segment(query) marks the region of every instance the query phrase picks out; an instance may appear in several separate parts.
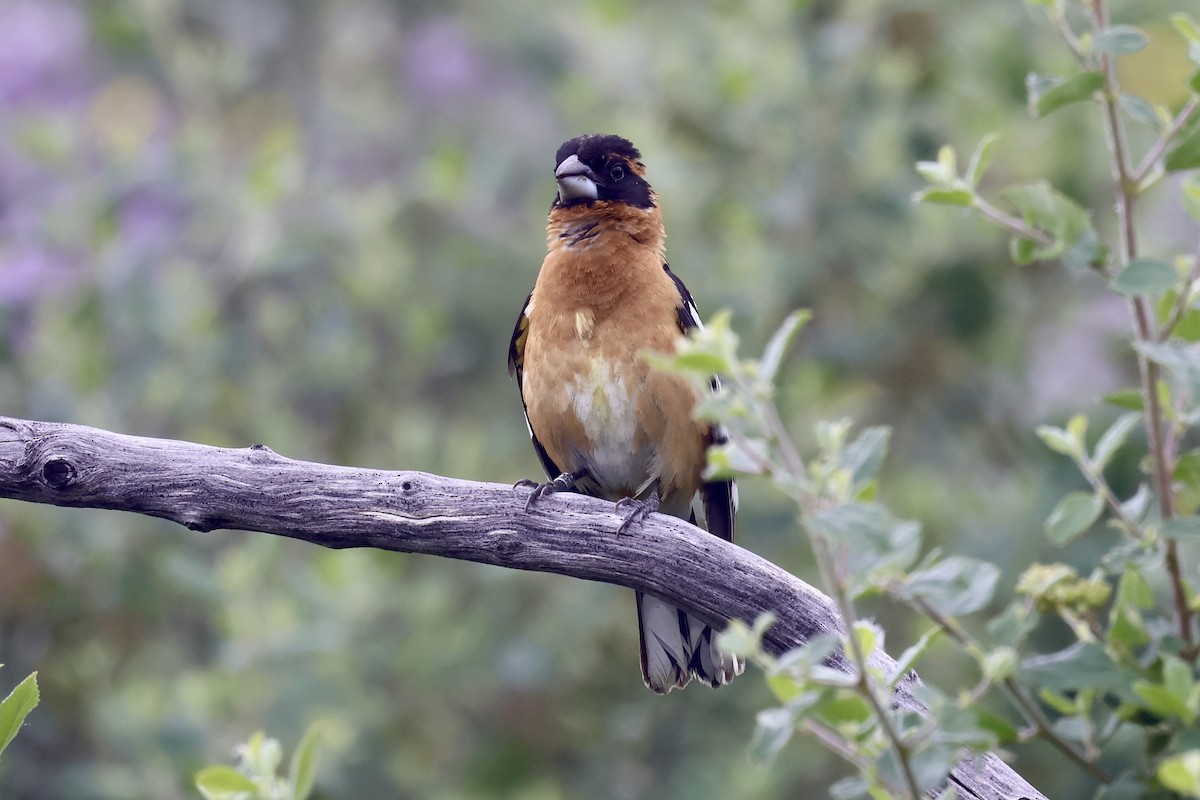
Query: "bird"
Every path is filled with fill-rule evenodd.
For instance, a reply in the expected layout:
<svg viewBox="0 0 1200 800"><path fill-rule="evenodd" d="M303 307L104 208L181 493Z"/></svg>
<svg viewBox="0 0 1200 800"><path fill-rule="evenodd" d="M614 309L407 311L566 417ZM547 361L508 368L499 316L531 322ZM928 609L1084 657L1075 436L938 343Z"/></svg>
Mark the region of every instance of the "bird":
<svg viewBox="0 0 1200 800"><path fill-rule="evenodd" d="M532 445L549 479L543 483L525 480L516 485L533 486L525 510L553 492L572 491L613 501L625 516L617 535L627 534L656 510L696 523L695 506L701 506L707 532L729 541L734 539L737 493L733 480L705 480L706 448L725 441L721 428L692 418L701 394L680 376L653 368L642 355L648 351L671 354L681 338L703 325L690 292L667 264L659 196L647 181L640 151L628 140L612 134L589 134L570 139L557 149L554 174L557 189L547 222L547 253L513 331L508 360L509 372L516 380ZM721 652L712 627L657 597L636 593L642 678L659 695L685 686L694 678L715 688L727 684L744 670L744 659Z"/></svg>

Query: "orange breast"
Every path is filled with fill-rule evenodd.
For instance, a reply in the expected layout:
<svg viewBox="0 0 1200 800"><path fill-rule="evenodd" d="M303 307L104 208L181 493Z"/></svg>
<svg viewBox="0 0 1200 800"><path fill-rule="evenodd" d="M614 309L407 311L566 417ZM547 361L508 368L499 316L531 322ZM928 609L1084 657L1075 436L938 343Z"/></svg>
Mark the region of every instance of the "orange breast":
<svg viewBox="0 0 1200 800"><path fill-rule="evenodd" d="M570 471L586 468L612 499L639 494L657 480L664 505L686 504L699 487L704 460L704 428L691 418L697 394L680 378L653 370L639 354L647 349L670 353L680 335L676 313L678 293L660 263L618 262L623 274L596 275L575 259L552 254L546 260L531 300L522 389L532 430L559 468Z"/></svg>

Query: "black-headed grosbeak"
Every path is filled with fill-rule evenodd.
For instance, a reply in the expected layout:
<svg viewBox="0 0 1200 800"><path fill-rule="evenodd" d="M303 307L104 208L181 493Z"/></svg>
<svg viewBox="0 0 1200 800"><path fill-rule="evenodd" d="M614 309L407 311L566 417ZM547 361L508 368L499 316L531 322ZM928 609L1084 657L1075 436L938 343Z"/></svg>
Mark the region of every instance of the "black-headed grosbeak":
<svg viewBox="0 0 1200 800"><path fill-rule="evenodd" d="M662 215L638 151L628 140L612 135L587 135L567 141L557 150L555 175L558 191L547 221L548 253L514 330L509 356L509 371L516 376L533 445L551 481L536 485L527 507L549 492L571 490L616 501L627 514L619 532L658 510L696 523L693 501L700 496L709 533L733 541L737 491L732 481L703 481L707 447L721 438L720 430L692 419L698 393L679 376L655 370L639 355L644 351L673 352L680 336L701 324L688 289L666 266ZM717 688L742 672L744 663L718 650L711 627L656 598L637 593L642 675L648 687L661 694L686 685L693 676Z"/></svg>

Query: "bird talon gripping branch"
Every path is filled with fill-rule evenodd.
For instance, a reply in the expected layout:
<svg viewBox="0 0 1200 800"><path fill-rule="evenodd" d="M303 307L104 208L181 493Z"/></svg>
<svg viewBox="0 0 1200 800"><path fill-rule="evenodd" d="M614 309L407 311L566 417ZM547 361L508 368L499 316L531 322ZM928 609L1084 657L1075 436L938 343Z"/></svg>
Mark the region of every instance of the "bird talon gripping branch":
<svg viewBox="0 0 1200 800"><path fill-rule="evenodd" d="M521 487L532 487L533 489L527 500L525 509L527 513L531 511L536 502L547 495L562 491L570 491L585 472L580 471L576 473L563 473L549 482L541 483L528 479L521 479L514 485L514 489Z"/></svg>
<svg viewBox="0 0 1200 800"><path fill-rule="evenodd" d="M658 495L655 491L644 500L639 500L632 497L622 498L615 503L615 509L619 514L624 512L624 518L617 531L618 537L629 532L634 525L639 525L659 510L661 502Z"/></svg>
<svg viewBox="0 0 1200 800"><path fill-rule="evenodd" d="M725 438L719 428L692 419L699 394L679 376L652 369L640 354L647 350L672 353L679 337L701 325L689 291L666 265L662 216L638 150L626 139L610 135L585 135L562 144L556 155L554 176L558 190L548 219L548 253L515 327L509 351L509 369L517 381L534 448L551 482L537 485L526 504L528 509L547 493L569 490L617 501L619 510L630 510L619 529L620 534L658 510L696 523L693 501L699 496L707 531L732 542L737 493L732 481L703 481L706 447ZM637 593L643 679L658 694L685 685L694 677L715 687L727 683L743 670L743 662L718 650L711 626L654 597Z"/></svg>

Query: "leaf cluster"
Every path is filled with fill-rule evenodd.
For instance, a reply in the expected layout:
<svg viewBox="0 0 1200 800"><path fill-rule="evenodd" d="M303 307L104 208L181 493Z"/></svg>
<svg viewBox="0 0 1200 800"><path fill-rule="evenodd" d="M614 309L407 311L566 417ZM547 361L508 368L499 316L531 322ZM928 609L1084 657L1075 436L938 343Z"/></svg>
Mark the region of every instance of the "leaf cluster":
<svg viewBox="0 0 1200 800"><path fill-rule="evenodd" d="M799 728L851 762L857 773L833 787L836 797L917 797L943 786L950 768L965 755L1040 738L1051 744L1095 782L1097 797L1140 797L1170 791L1200 798L1200 685L1195 619L1200 600L1181 562L1181 548L1200 539L1200 449L1190 449L1188 435L1200 422L1200 309L1196 308L1200 250L1170 259L1142 257L1137 250L1135 204L1168 174L1180 173L1180 204L1200 220L1200 70L1189 81L1190 98L1177 112L1121 90L1115 61L1147 47L1147 36L1135 26L1111 24L1105 2L1037 1L1078 65L1075 74L1028 76L1029 112L1040 118L1081 102L1098 105L1109 144L1117 203L1117 241L1107 242L1092 213L1044 178L988 192L981 187L997 150L998 136L985 136L962 169L951 146L916 167L929 186L913 195L917 202L968 208L1012 235L1010 252L1017 265L1054 261L1102 277L1109 290L1128 299L1134 316L1131 355L1138 359L1143 383L1108 398L1125 412L1091 438L1088 417L1079 413L1063 427L1044 425L1036 431L1047 447L1070 459L1091 490L1066 493L1044 521L1048 543L1063 548L1109 527L1121 534L1085 575L1066 563L1030 563L1013 587L1013 599L980 625L966 626L961 618L991 608L1001 574L994 564L932 550L923 555L918 524L896 518L876 500L875 475L887 445L888 431L871 427L854 436L850 422L821 423L811 432L812 452L803 456L778 418L773 397L781 356L809 314L789 317L759 360L741 359L726 317L686 344L666 366L689 375L699 388L705 374L716 370L728 379L698 413L726 427L729 442L710 454L711 474L762 474L794 501L826 586L838 601L847 627L775 659L758 645L770 618L732 627L722 642L761 665L779 705L760 713L756 752L767 757L776 754ZM889 673L870 663L869 655L885 638L877 624L858 618L855 602L882 593L933 623ZM947 691L921 686L913 693L928 713L923 717L902 701L903 678L939 638L949 641L975 662L975 682ZM1125 496L1111 486L1105 471L1130 448L1139 429L1145 433L1142 483ZM1187 14L1174 14L1171 23L1200 67L1200 24ZM1073 642L1060 650L1039 653L1035 633L1051 625L1066 625ZM1131 161L1126 124L1148 127L1155 137L1138 164ZM1008 699L1010 714L998 715L981 703L993 693Z"/></svg>

